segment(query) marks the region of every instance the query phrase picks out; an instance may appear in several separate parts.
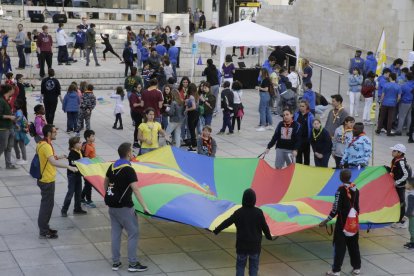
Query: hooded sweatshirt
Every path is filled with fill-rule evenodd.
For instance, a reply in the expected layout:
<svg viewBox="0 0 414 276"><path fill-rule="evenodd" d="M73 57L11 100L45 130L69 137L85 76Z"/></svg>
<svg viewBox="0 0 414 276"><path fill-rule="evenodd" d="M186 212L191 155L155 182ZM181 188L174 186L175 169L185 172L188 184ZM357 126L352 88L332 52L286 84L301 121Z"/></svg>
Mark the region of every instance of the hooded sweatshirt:
<svg viewBox="0 0 414 276"><path fill-rule="evenodd" d="M363 70L365 77L371 70L371 72L376 73L377 63L377 61L374 55L368 55L364 64L364 72Z"/></svg>
<svg viewBox="0 0 414 276"><path fill-rule="evenodd" d="M237 254L256 254L261 252L262 232L268 240L272 239L269 228L267 224L263 213L261 209L255 207L256 199L256 195L253 189L248 189L244 191L242 202L242 207L235 211L229 218L224 221L213 231L216 235L224 229L230 226L234 223L237 229L236 248Z"/></svg>

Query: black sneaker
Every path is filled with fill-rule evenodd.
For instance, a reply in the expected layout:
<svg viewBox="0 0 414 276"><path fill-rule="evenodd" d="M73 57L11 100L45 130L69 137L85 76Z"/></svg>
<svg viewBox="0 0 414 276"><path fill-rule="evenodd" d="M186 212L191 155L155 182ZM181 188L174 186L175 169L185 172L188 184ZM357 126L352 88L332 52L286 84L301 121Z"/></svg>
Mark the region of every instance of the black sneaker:
<svg viewBox="0 0 414 276"><path fill-rule="evenodd" d="M140 146L138 142L136 142L133 144L133 148L140 148Z"/></svg>
<svg viewBox="0 0 414 276"><path fill-rule="evenodd" d="M122 264L121 262L115 262L117 263L113 263L112 268L113 271L118 271Z"/></svg>
<svg viewBox="0 0 414 276"><path fill-rule="evenodd" d="M67 217L68 215L67 216L67 211L61 211L61 216L63 217Z"/></svg>
<svg viewBox="0 0 414 276"><path fill-rule="evenodd" d="M414 140L412 139L408 139L408 143L414 143Z"/></svg>
<svg viewBox="0 0 414 276"><path fill-rule="evenodd" d="M46 234L43 234L39 235L39 239L57 239L58 237L58 235L50 232Z"/></svg>
<svg viewBox="0 0 414 276"><path fill-rule="evenodd" d="M50 229L49 228L49 233L56 234L58 233L58 230Z"/></svg>
<svg viewBox="0 0 414 276"><path fill-rule="evenodd" d="M74 210L73 213L73 214L82 215L87 214L87 211L86 211L82 209L78 210Z"/></svg>
<svg viewBox="0 0 414 276"><path fill-rule="evenodd" d="M189 148L188 146L188 151L196 151L196 149L190 146Z"/></svg>
<svg viewBox="0 0 414 276"><path fill-rule="evenodd" d="M414 243L406 243L408 244L404 245L404 248L408 249L412 250L410 249L414 249Z"/></svg>
<svg viewBox="0 0 414 276"><path fill-rule="evenodd" d="M142 272L147 270L149 268L146 266L142 265L138 262L134 264L130 264L128 268L128 271L131 272Z"/></svg>

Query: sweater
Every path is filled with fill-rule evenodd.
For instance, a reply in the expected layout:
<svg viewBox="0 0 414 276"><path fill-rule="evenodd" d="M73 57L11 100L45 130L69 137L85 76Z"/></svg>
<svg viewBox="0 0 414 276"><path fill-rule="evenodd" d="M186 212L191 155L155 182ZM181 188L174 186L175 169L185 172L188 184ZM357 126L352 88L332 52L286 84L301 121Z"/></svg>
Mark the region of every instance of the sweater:
<svg viewBox="0 0 414 276"><path fill-rule="evenodd" d="M184 120L184 107L183 105L179 105L176 101L173 101L171 104L168 114L170 117L170 122L178 123L182 123Z"/></svg>
<svg viewBox="0 0 414 276"><path fill-rule="evenodd" d="M207 81L208 82L209 82L211 86L217 85L219 84L218 71L215 65L210 65L212 66L207 66L204 70L202 74L202 75L206 77Z"/></svg>
<svg viewBox="0 0 414 276"><path fill-rule="evenodd" d="M261 249L262 233L265 235L266 239L271 240L272 238L262 210L256 207L255 208L256 196L252 189L248 189L243 193L242 207L237 210L227 219L218 226L213 231L216 235L226 228L234 224L235 224L237 230L236 237L236 250L237 254L253 254L260 253Z"/></svg>
<svg viewBox="0 0 414 276"><path fill-rule="evenodd" d="M353 136L352 129L345 130L343 126L339 126L335 131L334 135L332 138L332 153L334 156L341 157L344 155L345 150L348 146L352 140Z"/></svg>
<svg viewBox="0 0 414 276"><path fill-rule="evenodd" d="M291 150L299 150L301 143L301 136L302 136L301 132L300 123L293 121L290 125L286 125L283 121L278 124L275 130L275 132L270 142L268 143L267 148L270 149L276 144L276 148Z"/></svg>
<svg viewBox="0 0 414 276"><path fill-rule="evenodd" d="M56 78L52 77L48 77L44 79L43 79L41 83L41 94L44 98L44 101L57 101L58 96L61 95L61 87L59 82Z"/></svg>
<svg viewBox="0 0 414 276"><path fill-rule="evenodd" d="M52 52L52 50L53 40L51 35L47 33L40 33L38 36L37 41L37 45L38 49L42 52Z"/></svg>
<svg viewBox="0 0 414 276"><path fill-rule="evenodd" d="M349 78L348 82L349 86L349 91L352 92L361 92L361 86L363 81L363 77L360 75L350 75Z"/></svg>
<svg viewBox="0 0 414 276"><path fill-rule="evenodd" d="M315 152L325 155L323 156L329 155L331 154L332 144L332 140L330 136L328 131L326 129L322 128L321 132L318 136L319 131L314 130L313 128L312 135L310 142L312 149L315 154Z"/></svg>
<svg viewBox="0 0 414 276"><path fill-rule="evenodd" d="M217 144L214 138L211 137L207 140L200 136L197 140L197 152L198 154L212 157L216 157L215 156L217 149Z"/></svg>
<svg viewBox="0 0 414 276"><path fill-rule="evenodd" d="M337 128L342 125L345 119L348 115L348 112L342 107L338 110L332 109L328 114L328 116L325 125L325 129L330 133L331 137L334 136L334 133Z"/></svg>

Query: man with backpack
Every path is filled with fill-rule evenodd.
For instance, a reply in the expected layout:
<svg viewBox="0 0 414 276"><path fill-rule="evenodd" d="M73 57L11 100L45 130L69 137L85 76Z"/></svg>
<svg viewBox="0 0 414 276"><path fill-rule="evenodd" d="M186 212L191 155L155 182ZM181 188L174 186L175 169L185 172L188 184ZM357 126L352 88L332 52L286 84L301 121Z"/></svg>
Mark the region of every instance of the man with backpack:
<svg viewBox="0 0 414 276"><path fill-rule="evenodd" d="M343 184L340 185L335 195L335 198L332 209L328 217L320 223L320 227L326 226L329 221L337 216L333 238L334 254L334 261L332 266L332 270L328 271L325 275L339 276L347 248L350 257L351 265L353 268L351 275L360 275L361 261L358 239L359 239L358 228L359 230L359 224L357 218L359 211L359 191L355 185L350 182L352 174L350 170L345 169L340 172L340 180ZM356 215L352 216L350 215L356 211Z"/></svg>
<svg viewBox="0 0 414 276"><path fill-rule="evenodd" d="M43 127L42 131L45 138L38 143L36 149L36 154L32 162L30 173L33 177L37 178L37 184L41 191L41 201L38 218L39 236L40 239L54 239L58 238L57 231L50 228L49 223L52 213L54 205L55 186L56 174L56 167L60 168L64 168L75 173L79 170L75 167L69 166L65 155L60 156L56 156L55 152L51 141L56 140L57 131L54 125L48 124ZM33 171L33 167L39 168L38 169L35 175ZM66 162L59 161L64 158Z"/></svg>
<svg viewBox="0 0 414 276"><path fill-rule="evenodd" d="M138 232L138 220L134 209L134 205L132 199L132 191L146 214L150 213L142 197L137 183L138 181L136 172L132 167L130 161L133 157L131 143L122 143L118 148L119 159L110 166L107 171L104 183L105 193L104 199L106 204L109 208L109 212L111 223L111 237L112 259L113 261L112 270L116 271L121 267L120 256L120 252L122 229L125 228L128 236L128 259L129 263L128 272L140 272L148 270L147 266L141 265L137 258L137 247L139 235Z"/></svg>

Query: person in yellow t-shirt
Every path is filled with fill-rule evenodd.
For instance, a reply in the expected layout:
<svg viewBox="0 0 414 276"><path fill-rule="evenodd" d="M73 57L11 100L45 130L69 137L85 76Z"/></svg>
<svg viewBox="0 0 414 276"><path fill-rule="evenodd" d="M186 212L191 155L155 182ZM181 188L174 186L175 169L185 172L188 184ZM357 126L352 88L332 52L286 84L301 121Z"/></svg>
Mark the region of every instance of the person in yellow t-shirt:
<svg viewBox="0 0 414 276"><path fill-rule="evenodd" d="M169 141L169 137L167 137L165 132L162 128L160 123L154 121L155 115L155 111L152 107L145 110L145 118L144 123L140 124L138 131L138 139L141 143L141 147L140 154L141 155L154 150L159 147L158 139L158 135L160 132L162 136L166 137L166 141Z"/></svg>
<svg viewBox="0 0 414 276"><path fill-rule="evenodd" d="M72 167L68 165L65 155L60 156L56 156L51 141L56 140L57 130L53 125L48 124L43 127L42 131L45 138L38 143L36 148L39 158L41 174L41 178L36 182L41 191L41 203L38 218L39 238L44 239L58 239L57 230L50 229L49 224L54 205L56 171L56 167L61 168L65 168L73 172L79 171L76 167ZM66 162L59 161L64 158Z"/></svg>

